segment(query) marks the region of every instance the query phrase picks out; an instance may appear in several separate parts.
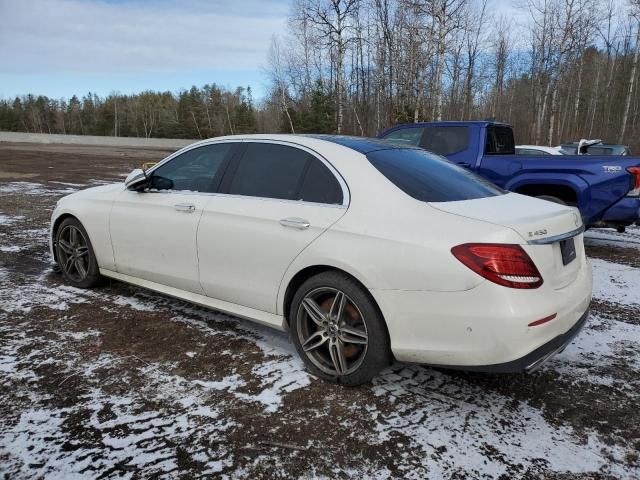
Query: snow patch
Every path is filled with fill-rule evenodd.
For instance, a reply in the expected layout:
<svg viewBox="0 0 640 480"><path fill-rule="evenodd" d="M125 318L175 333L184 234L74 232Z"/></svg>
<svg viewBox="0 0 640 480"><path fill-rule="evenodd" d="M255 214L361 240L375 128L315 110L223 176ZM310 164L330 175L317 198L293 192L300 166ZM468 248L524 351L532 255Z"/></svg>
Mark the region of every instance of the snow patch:
<svg viewBox="0 0 640 480"><path fill-rule="evenodd" d="M514 403L512 398L500 395L437 371L420 367L401 365L385 372L375 380L374 393L387 399L394 408L381 410L371 405L357 407L369 409L380 442L392 440L394 432L402 431L415 447L420 447L427 452L422 465L424 471L411 471L407 478L431 478L448 478L460 467L472 477L512 477L502 459L506 459L510 464L531 467L542 464L555 471L576 473L605 470L616 476L628 476L621 466L611 464L610 455L624 466L624 450L601 442L590 434L584 442L569 426L552 426L544 418L541 411L523 402Z"/></svg>
<svg viewBox="0 0 640 480"><path fill-rule="evenodd" d="M640 227L631 226L627 228L625 233L618 233L617 231L610 229L592 229L585 232L584 239L586 244L600 245L616 247L635 248L640 248Z"/></svg>
<svg viewBox="0 0 640 480"><path fill-rule="evenodd" d="M0 225L8 226L13 224L24 219L26 217L22 216L12 216L1 214L0 215ZM0 189L2 188L0 185Z"/></svg>
<svg viewBox="0 0 640 480"><path fill-rule="evenodd" d="M640 370L640 356L636 354L640 349L640 325L636 325L605 318L592 314L585 327L567 348L544 365L542 369L553 369L562 375L566 380L611 386L624 390L630 395L640 397L640 377L634 375L630 378L622 378L613 376L621 367L631 372L636 372ZM603 375L603 371L612 373Z"/></svg>
<svg viewBox="0 0 640 480"><path fill-rule="evenodd" d="M626 305L636 305L640 304L640 269L599 259L592 259L593 273L593 296L598 299Z"/></svg>

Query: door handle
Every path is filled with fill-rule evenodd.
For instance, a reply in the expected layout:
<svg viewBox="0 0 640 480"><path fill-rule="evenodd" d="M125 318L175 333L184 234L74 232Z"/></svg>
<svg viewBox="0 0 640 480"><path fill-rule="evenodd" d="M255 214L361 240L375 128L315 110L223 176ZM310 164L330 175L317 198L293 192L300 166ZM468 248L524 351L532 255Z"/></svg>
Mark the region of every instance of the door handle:
<svg viewBox="0 0 640 480"><path fill-rule="evenodd" d="M195 205L191 204L183 203L185 204L178 204L174 205L175 210L190 213L194 212L196 208Z"/></svg>
<svg viewBox="0 0 640 480"><path fill-rule="evenodd" d="M279 222L282 226L287 227L294 228L302 230L309 228L311 224L307 220L300 218L294 217L289 218L285 218L280 220Z"/></svg>

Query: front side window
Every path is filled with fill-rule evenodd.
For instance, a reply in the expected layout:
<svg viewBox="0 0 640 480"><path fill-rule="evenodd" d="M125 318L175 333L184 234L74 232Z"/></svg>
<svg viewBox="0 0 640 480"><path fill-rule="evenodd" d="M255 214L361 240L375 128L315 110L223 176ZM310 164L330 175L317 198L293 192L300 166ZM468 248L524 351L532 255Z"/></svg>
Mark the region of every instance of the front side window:
<svg viewBox="0 0 640 480"><path fill-rule="evenodd" d="M465 126L439 126L426 128L420 145L423 148L438 155L446 156L461 152L468 148L469 140L469 128Z"/></svg>
<svg viewBox="0 0 640 480"><path fill-rule="evenodd" d="M415 149L398 149L380 150L368 153L367 158L377 170L404 192L420 201L431 202L443 202L476 199L500 195L506 192L466 169L456 166L444 158L423 150Z"/></svg>
<svg viewBox="0 0 640 480"><path fill-rule="evenodd" d="M399 144L414 146L418 146L422 137L425 128L412 127L407 128L402 128L394 131L385 136L382 140Z"/></svg>
<svg viewBox="0 0 640 480"><path fill-rule="evenodd" d="M215 188L215 180L221 172L221 168L225 160L230 154L234 143L222 143L218 144L208 145L188 150L152 171L149 188L159 190L191 191L198 192L213 192Z"/></svg>

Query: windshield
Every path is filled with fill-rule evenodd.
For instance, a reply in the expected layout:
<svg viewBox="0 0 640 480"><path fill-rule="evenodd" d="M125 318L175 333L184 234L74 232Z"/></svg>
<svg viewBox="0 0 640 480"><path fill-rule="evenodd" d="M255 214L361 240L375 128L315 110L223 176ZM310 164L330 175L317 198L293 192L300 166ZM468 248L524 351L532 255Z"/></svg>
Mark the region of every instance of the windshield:
<svg viewBox="0 0 640 480"><path fill-rule="evenodd" d="M506 192L482 178L463 168L453 164L444 158L421 149L390 149L370 152L367 156L372 165L400 189L412 197L424 202L443 202L476 199L500 195Z"/></svg>

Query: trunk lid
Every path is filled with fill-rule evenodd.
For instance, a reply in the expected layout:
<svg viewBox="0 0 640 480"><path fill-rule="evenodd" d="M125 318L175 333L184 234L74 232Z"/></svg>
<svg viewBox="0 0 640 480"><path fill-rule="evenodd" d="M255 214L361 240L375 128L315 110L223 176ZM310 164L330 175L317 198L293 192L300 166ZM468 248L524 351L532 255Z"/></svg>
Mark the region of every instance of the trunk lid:
<svg viewBox="0 0 640 480"><path fill-rule="evenodd" d="M545 282L551 284L556 289L563 288L575 280L581 267L585 264L584 257L584 250L581 231L583 226L579 211L574 208L513 193L503 195L471 200L448 202L436 202L428 204L441 211L510 228L519 234L523 239L522 246L537 266ZM563 261L563 246L566 250L571 248L571 240L575 249L575 258L565 264L566 257Z"/></svg>

